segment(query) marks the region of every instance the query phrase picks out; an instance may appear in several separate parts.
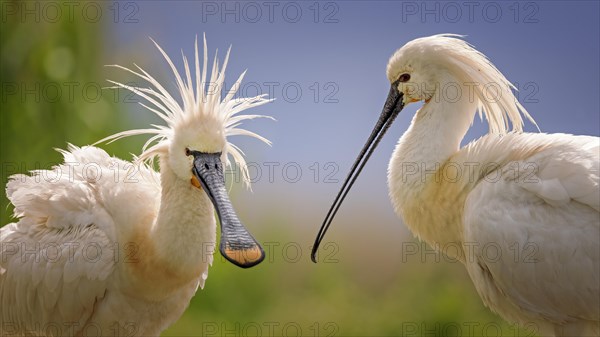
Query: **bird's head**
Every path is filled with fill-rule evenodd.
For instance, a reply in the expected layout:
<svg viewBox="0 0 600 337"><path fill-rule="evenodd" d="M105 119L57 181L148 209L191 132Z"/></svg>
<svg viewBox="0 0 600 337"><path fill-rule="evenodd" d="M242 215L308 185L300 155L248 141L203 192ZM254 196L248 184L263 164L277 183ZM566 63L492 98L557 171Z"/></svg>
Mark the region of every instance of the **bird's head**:
<svg viewBox="0 0 600 337"><path fill-rule="evenodd" d="M197 41L195 47L193 77L187 58L183 56L185 75L182 77L171 60L159 45L155 44L173 71L180 97L176 99L153 77L137 65L135 70L116 65L114 66L127 71L148 82L149 87L132 86L112 81L116 88L124 88L131 91L146 100L140 104L162 119L166 125L154 125L150 128L123 131L105 138L100 141L113 141L133 135L152 135L143 146L142 154L138 157L139 161L153 161L156 156L161 157L161 169L170 169L177 178L206 193L212 202L220 219L222 232L220 246L220 251L228 260L241 267L250 267L262 262L265 252L238 219L229 200L224 182L224 166L231 166L233 161L239 166L245 183L249 188L250 182L247 166L242 151L228 140L229 136L244 135L256 138L270 145L267 139L253 132L240 128L240 124L245 120L266 117L261 115L244 115L239 113L244 110L270 102L264 95L248 98L233 98L244 76L244 71L228 92L221 98L229 55L229 50L221 68L216 54L210 75L207 69L207 54L206 39L204 39L204 56L201 67Z"/></svg>
<svg viewBox="0 0 600 337"><path fill-rule="evenodd" d="M187 181L191 181L196 178L193 173L194 157L193 153L215 153L226 154L228 151L228 145L224 123L216 116L212 114L200 114L195 116L191 114L173 126L173 136L169 143L165 144L166 148L167 158L170 169L180 178ZM224 164L228 161L222 154L221 158Z"/></svg>
<svg viewBox="0 0 600 337"><path fill-rule="evenodd" d="M476 105L481 117L485 116L489 126L490 133L504 134L509 132L511 124L514 131L519 132L523 130L523 115L535 125L535 122L513 94L514 87L506 78L490 61L486 56L462 39L460 35L450 34L439 34L410 41L394 53L389 60L386 71L387 77L393 90L388 97L387 105L393 103L397 94L400 98L397 103L404 105L421 101L428 103L437 93L436 101L456 102L462 99L468 99ZM461 95L460 99L446 99L441 91L445 90L450 87L457 88Z"/></svg>
<svg viewBox="0 0 600 337"><path fill-rule="evenodd" d="M427 37L411 41L395 52L390 59L387 66L386 73L388 79L390 83L402 96L401 100L404 105L415 102L430 100L435 89L435 84L440 82L438 79L444 70L439 58L443 58L436 51L435 44L431 43L431 37Z"/></svg>

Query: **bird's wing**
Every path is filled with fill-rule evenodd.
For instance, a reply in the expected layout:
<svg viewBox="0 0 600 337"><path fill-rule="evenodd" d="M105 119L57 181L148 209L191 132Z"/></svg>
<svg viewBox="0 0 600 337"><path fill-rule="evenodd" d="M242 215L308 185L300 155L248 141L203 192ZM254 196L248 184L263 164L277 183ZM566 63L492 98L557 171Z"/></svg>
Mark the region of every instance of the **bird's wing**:
<svg viewBox="0 0 600 337"><path fill-rule="evenodd" d="M142 184L120 184L114 180L115 166L126 162L110 158L106 152L94 147L78 148L71 146L69 151L62 151L66 162L47 171L34 171L31 176L21 175L12 176L7 186L7 196L15 207L14 213L20 220L0 228L0 316L3 322L2 332L18 334L24 331L43 334L72 335L90 318L97 302L102 300L109 288L116 265L123 253L117 243L114 216L107 206L107 190L140 190Z"/></svg>
<svg viewBox="0 0 600 337"><path fill-rule="evenodd" d="M527 155L515 161L504 161L501 167L481 180L466 199L464 211L464 236L467 267L478 291L488 305L515 322L523 317L511 314L521 310L531 314L530 318L542 318L555 324L579 320L597 321L600 314L600 194L598 189L599 175L599 139L595 137L578 137L566 135L525 135L512 135L513 139L493 141L479 150L491 157L501 158L497 151L502 151L507 158L518 158L514 151ZM508 145L502 148L491 146L493 142Z"/></svg>

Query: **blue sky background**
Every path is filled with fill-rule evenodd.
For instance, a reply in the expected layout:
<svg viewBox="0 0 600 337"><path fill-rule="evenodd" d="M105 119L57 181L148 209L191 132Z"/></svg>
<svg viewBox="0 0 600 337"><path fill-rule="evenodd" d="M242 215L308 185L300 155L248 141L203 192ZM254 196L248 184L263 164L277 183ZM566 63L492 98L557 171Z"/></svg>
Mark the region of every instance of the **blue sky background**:
<svg viewBox="0 0 600 337"><path fill-rule="evenodd" d="M278 121L259 120L248 123L247 127L264 135L275 143L269 148L252 139L235 140L261 169L252 171L261 178L254 184L254 193L238 193L240 212L250 219L261 219L260 214L281 213L285 226L314 234L340 185L379 114L389 86L385 76L387 60L395 50L414 38L440 33L465 34L467 40L486 55L520 90L520 100L536 120L542 131L599 135L599 3L595 1L483 2L416 2L384 1L304 2L229 2L157 1L136 3L132 8L122 1L119 16L108 21L106 64L132 65L133 61L170 82L167 66L147 37L153 37L171 55L179 55L180 48L191 57L195 35L206 33L211 56L218 47L222 55L229 45L234 45L227 74L231 82L245 69L249 69L242 88L246 94L268 93L271 84L276 102L253 111L274 116ZM405 234L387 199L386 166L396 141L407 128L414 113L420 104L413 104L403 111L373 156L342 208L330 235L334 240L345 222L361 234L362 222L377 216L381 223L378 227L391 236ZM152 114L140 111L132 104L132 125L144 126ZM487 132L486 124L476 121L464 143ZM106 68L106 77L124 79L115 69ZM271 180L265 162L280 163L274 168ZM315 162L319 164L320 171L315 184ZM297 168L301 170L302 177L295 183ZM366 240L375 231L365 230ZM527 124L526 129L534 131L533 125ZM282 170L287 163L287 175Z"/></svg>

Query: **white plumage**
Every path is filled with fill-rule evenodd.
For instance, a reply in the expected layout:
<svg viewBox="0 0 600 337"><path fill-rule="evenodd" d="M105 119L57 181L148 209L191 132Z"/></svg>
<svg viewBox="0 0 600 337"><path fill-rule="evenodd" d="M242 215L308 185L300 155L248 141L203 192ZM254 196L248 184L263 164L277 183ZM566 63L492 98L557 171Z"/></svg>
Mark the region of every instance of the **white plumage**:
<svg viewBox="0 0 600 337"><path fill-rule="evenodd" d="M600 194L599 179L600 139L596 137L522 132L522 115L534 122L514 96L509 82L486 57L455 35L437 35L410 41L392 56L387 66L387 75L392 87L381 118L348 178L332 209L337 211L339 196L348 191L356 167L359 173L366 160L359 166L364 154L368 158L388 127L405 104L425 101L395 148L388 169L389 192L394 209L413 233L433 247L445 252L456 252L451 247L461 247L454 257L463 262L483 302L508 321L526 325L542 336L600 336ZM489 133L461 148L460 144L478 111L485 116L491 129ZM317 245L332 219L328 216L317 239ZM514 129L509 132L509 122Z"/></svg>
<svg viewBox="0 0 600 337"><path fill-rule="evenodd" d="M93 146L79 147L70 145L67 151L61 150L65 162L47 171L42 170L11 177L6 189L18 221L0 228L0 314L2 335L45 335L52 336L101 335L156 336L181 316L198 287L203 287L212 261L216 237L216 224L213 205L224 200L217 189L210 191L211 181L204 181L196 162L201 153L215 154L228 164L228 153L244 169L242 152L225 138L231 135L250 135L267 142L263 137L237 127L244 120L263 116L237 114L243 110L269 102L261 96L245 99L234 98L235 91L242 79L243 74L222 101L221 94L228 54L221 70L216 55L210 76L211 91L204 91L207 84L207 49L204 41L204 65L200 69L197 43L195 58L195 84L184 56L185 77L183 81L171 61L157 44L174 72L183 103L179 104L160 83L139 67L140 74L124 68L150 83L152 88L132 87L114 82L117 86L131 90L146 99L152 106L146 106L168 124L147 129L126 131L107 138L111 140L138 134L152 134L140 158L131 163L109 156L105 151ZM260 262L256 256L245 256L247 260L240 259L239 265L247 267ZM143 161L158 157L161 169L159 174ZM223 207L228 216L235 215L230 207ZM222 174L220 163L216 163L215 172ZM237 244L234 237L227 244ZM231 255L227 258L236 260L239 256Z"/></svg>

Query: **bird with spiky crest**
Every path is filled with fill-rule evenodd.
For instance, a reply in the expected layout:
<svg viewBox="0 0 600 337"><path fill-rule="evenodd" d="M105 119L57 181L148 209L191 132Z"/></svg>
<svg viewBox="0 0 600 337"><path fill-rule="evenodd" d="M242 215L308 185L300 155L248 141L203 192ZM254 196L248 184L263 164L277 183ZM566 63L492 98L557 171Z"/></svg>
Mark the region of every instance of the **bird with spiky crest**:
<svg viewBox="0 0 600 337"><path fill-rule="evenodd" d="M221 68L216 53L209 76L207 48L205 38L203 63L201 68L196 38L193 77L187 58L183 56L184 76L180 75L172 61L160 46L153 41L174 73L181 103L156 79L136 64L136 70L114 65L148 82L149 87L132 86L112 81L116 88L128 89L145 100L141 105L161 118L167 124L119 132L98 142L113 141L134 135L150 135L140 155L131 163L112 157L95 146L76 147L70 144L68 150L60 150L65 162L47 171L34 171L27 175L13 175L5 188L18 221L0 228L0 313L2 334L21 335L27 334L65 336L85 335L90 327L99 335L156 336L181 316L198 287L203 288L212 261L216 238L215 210L221 225L220 251L227 260L243 268L253 267L264 259L264 251L239 220L228 197L224 181L224 166L236 164L241 169L245 184L250 185L243 151L227 140L229 136L243 135L253 137L270 144L266 138L239 127L243 121L267 116L239 114L245 110L270 102L264 95L248 98L233 98L244 76L244 72L222 99L222 95L229 50ZM156 172L151 164L157 157L161 172ZM90 165L98 169L90 175ZM39 177L59 177L50 181ZM95 255L90 256L90 247L94 248Z"/></svg>

